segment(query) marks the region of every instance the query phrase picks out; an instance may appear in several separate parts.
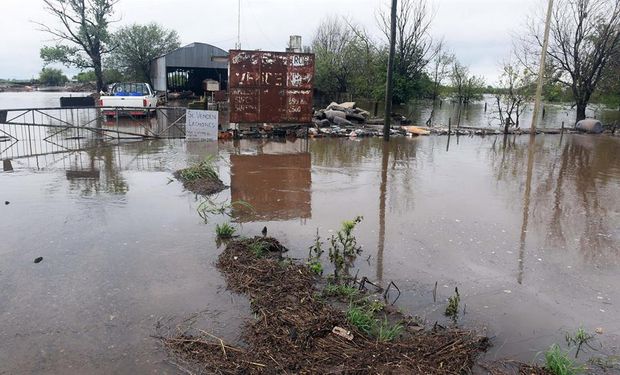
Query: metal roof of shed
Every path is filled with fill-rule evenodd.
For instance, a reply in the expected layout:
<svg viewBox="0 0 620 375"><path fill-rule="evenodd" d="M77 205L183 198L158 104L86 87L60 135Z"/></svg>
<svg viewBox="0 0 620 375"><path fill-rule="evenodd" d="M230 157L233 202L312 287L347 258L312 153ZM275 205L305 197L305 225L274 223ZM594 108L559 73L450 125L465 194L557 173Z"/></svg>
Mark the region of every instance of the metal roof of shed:
<svg viewBox="0 0 620 375"><path fill-rule="evenodd" d="M169 53L159 57L155 60L163 59L167 67L200 68L208 68L227 69L228 67L227 63L218 62L212 61L212 57L220 56L227 56L228 52L209 44L197 42L195 42L179 48Z"/></svg>

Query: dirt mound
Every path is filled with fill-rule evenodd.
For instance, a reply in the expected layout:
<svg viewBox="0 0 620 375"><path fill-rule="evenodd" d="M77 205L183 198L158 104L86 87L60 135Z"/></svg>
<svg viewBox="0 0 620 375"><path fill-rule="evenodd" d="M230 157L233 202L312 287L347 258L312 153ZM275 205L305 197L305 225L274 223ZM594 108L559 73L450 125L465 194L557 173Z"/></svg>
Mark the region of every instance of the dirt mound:
<svg viewBox="0 0 620 375"><path fill-rule="evenodd" d="M454 329L442 329L430 331L418 331L387 342L368 336L349 323L344 313L324 301L316 288L317 278L307 267L281 258L282 247L276 239L257 237L230 242L218 259L218 266L225 276L229 287L236 292L246 294L250 299L255 318L246 323L243 334L244 348L231 346L204 331L194 336L182 335L162 339L165 345L174 355L206 372L229 374L297 373L301 374L336 373L449 374L469 373L478 354L485 350L489 340L470 331ZM334 327L341 327L352 333L352 340L333 333ZM260 241L270 244L269 248L277 251L258 251Z"/></svg>
<svg viewBox="0 0 620 375"><path fill-rule="evenodd" d="M216 177L207 176L189 180L191 179L184 178L183 175L182 170L178 170L173 174L175 178L182 182L185 189L200 195L209 195L217 193L222 191L228 187L218 178Z"/></svg>

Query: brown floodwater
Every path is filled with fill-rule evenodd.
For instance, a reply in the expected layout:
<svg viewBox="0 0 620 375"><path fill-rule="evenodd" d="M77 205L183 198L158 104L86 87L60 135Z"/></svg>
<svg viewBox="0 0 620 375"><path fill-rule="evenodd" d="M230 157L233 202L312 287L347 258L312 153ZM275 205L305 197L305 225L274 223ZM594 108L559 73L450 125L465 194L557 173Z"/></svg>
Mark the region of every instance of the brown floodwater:
<svg viewBox="0 0 620 375"><path fill-rule="evenodd" d="M290 249L290 257L305 258L318 229L325 242L345 218L364 217L356 232L363 251L353 271L385 285L392 281L403 291L396 305L432 324L450 324L443 314L447 299L458 286L465 311L458 323L494 337L489 359L510 357L530 362L552 343L563 344L566 331L603 329L596 339L597 354L617 354L620 343L620 253L620 137L551 134L537 137L532 145L528 136L394 138L388 145L379 139L249 140L222 143L188 142L180 140L142 141L48 138L48 130L37 129L32 142L22 142L0 142L0 306L0 373L94 374L177 373L153 335L163 332L158 326L174 326L191 317L196 326L234 342L244 319L252 318L247 299L227 292L224 281L214 264L219 252L214 236L214 225L231 219L245 236L258 235L264 226ZM229 188L215 197L214 201L245 200L254 207L254 212L235 208L231 218L213 215L206 225L196 211L201 201L171 178L172 172L211 155L219 155L218 171ZM24 98L2 94L0 107L21 106ZM54 105L58 97L35 93L41 106ZM436 302L432 301L435 282L438 286Z"/></svg>
<svg viewBox="0 0 620 375"><path fill-rule="evenodd" d="M0 200L11 203L0 208L0 373L176 373L154 337L159 322L174 324L194 315L198 326L230 340L236 340L242 320L252 317L246 300L225 290L225 283L214 265L218 253L213 226L229 218L213 216L206 225L195 212L200 200L170 179L172 171L210 155L219 155L218 170L230 188L213 199L219 202L241 199L253 204L255 213L239 210L232 213L242 235L257 235L264 226L291 249L290 256L304 259L318 229L325 240L345 218L364 217L356 232L364 251L356 263L360 275L386 284L393 280L403 292L396 305L432 323L449 324L442 314L448 297L458 285L466 311L459 324L478 329L495 338L488 358L510 357L530 361L553 342L563 344L565 333L582 326L588 330L604 329L597 339L603 353L615 353L620 342L619 292L620 248L620 138L577 135L551 136L538 136L530 148L530 137L454 137L394 138L388 145L379 139L325 139L288 141L248 140L220 143L187 142L179 140L90 144L86 150L12 159L12 171L0 172ZM433 302L434 283L438 283L437 302ZM44 259L39 265L32 262L39 255Z"/></svg>

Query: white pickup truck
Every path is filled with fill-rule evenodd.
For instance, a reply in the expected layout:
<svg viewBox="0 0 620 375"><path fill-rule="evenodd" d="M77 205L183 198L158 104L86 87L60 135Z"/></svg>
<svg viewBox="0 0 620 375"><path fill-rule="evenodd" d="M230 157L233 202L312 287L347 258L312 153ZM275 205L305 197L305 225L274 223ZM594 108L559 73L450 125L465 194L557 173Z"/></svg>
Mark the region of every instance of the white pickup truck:
<svg viewBox="0 0 620 375"><path fill-rule="evenodd" d="M158 99L154 92L148 83L115 83L112 87L108 95L102 95L99 100L99 107L103 107L102 112L105 116L126 115L136 116L147 115L154 111L157 104Z"/></svg>

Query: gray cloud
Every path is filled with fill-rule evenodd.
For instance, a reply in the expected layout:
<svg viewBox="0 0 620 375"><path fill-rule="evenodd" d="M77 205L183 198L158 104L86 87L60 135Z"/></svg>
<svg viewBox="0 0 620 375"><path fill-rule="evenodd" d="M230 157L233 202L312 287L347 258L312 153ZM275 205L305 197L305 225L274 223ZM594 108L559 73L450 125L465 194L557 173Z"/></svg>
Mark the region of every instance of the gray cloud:
<svg viewBox="0 0 620 375"><path fill-rule="evenodd" d="M448 46L462 62L470 66L473 73L486 76L488 82L493 82L497 76L498 62L507 56L511 47L511 32L519 29L525 18L542 0L430 0L435 10L435 19L433 25L433 36L444 38ZM340 15L366 27L377 39L382 37L376 25L375 14L378 8L388 6L388 0L242 0L241 44L244 49L284 50L290 34L302 35L305 43L309 43L316 28L322 18L328 15ZM199 41L213 44L225 49L234 48L237 36L237 0L121 0L117 8L118 22L111 27L134 23L157 22L178 31L184 44ZM4 21L0 24L0 78L29 78L37 75L43 65L39 57L39 48L51 38L47 35L37 30L37 26L30 21L34 20L50 24L55 20L42 10L42 0L0 0L0 12ZM71 74L75 72L64 69Z"/></svg>

